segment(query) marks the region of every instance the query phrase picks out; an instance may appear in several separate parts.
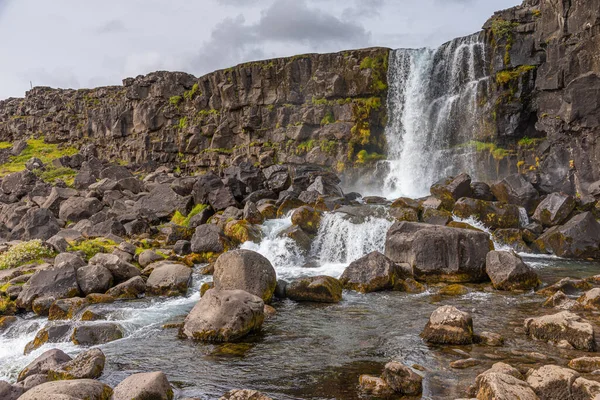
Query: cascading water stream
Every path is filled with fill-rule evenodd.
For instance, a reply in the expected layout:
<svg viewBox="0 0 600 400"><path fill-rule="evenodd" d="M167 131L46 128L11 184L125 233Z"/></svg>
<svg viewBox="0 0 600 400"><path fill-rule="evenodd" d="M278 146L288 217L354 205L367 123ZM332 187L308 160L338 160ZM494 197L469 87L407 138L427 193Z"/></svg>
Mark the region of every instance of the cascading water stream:
<svg viewBox="0 0 600 400"><path fill-rule="evenodd" d="M477 173L472 152L462 144L474 139L481 124L481 116L478 112L478 99L487 89L489 79L486 66L485 47L479 33L449 42L436 49L399 49L392 52L389 63L388 78L389 85L388 102L389 123L386 128L386 137L388 145L387 175L383 183L383 193L389 198L402 196L418 197L428 194L430 185L442 177L465 171L476 177Z"/></svg>

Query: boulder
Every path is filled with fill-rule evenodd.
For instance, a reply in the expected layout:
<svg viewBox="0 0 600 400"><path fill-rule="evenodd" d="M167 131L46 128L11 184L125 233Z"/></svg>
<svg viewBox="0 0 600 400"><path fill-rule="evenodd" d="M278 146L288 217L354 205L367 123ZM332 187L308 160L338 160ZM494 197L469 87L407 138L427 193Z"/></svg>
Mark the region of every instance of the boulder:
<svg viewBox="0 0 600 400"><path fill-rule="evenodd" d="M135 204L135 208L139 210L146 210L157 216L159 218L169 218L177 211L184 215L187 215L192 205L192 200L190 196L184 197L179 195L174 191L170 187L168 184L158 184L151 190L149 194L140 198Z"/></svg>
<svg viewBox="0 0 600 400"><path fill-rule="evenodd" d="M576 205L575 199L569 195L561 193L552 193L545 198L537 207L533 215L533 219L546 227L547 227L563 224L574 209Z"/></svg>
<svg viewBox="0 0 600 400"><path fill-rule="evenodd" d="M40 374L47 374L50 370L59 368L59 366L72 360L73 359L61 350L57 349L51 349L43 353L31 362L24 368L20 372L17 379L18 383L26 379L27 377Z"/></svg>
<svg viewBox="0 0 600 400"><path fill-rule="evenodd" d="M29 354L29 353L47 343L57 343L65 341L72 329L71 324L65 324L53 325L49 324L37 332L35 338L31 342L27 343L24 350L24 354Z"/></svg>
<svg viewBox="0 0 600 400"><path fill-rule="evenodd" d="M257 206L254 202L247 202L244 207L243 214L243 219L247 221L251 224L262 224L263 220L263 217Z"/></svg>
<svg viewBox="0 0 600 400"><path fill-rule="evenodd" d="M275 270L268 259L258 253L248 250L234 250L223 254L216 260L213 276L213 280L215 285L215 289L222 290L243 290L260 297L264 302L269 302L273 295L277 282Z"/></svg>
<svg viewBox="0 0 600 400"><path fill-rule="evenodd" d="M25 390L26 391L34 387L50 381L50 380L47 375L48 374L36 374L38 375L33 375L27 378L23 381L22 385Z"/></svg>
<svg viewBox="0 0 600 400"><path fill-rule="evenodd" d="M581 279L577 279L566 277L553 284L542 289L535 293L546 296L551 295L559 291L561 291L566 294L570 295L574 294L591 289L592 285L588 282Z"/></svg>
<svg viewBox="0 0 600 400"><path fill-rule="evenodd" d="M119 324L107 322L103 322L101 323L97 323L90 325L83 325L75 328L71 337L72 342L77 345L90 346L106 343L123 338L124 333Z"/></svg>
<svg viewBox="0 0 600 400"><path fill-rule="evenodd" d="M564 340L576 349L590 352L595 351L596 345L593 326L585 319L569 311L563 311L556 314L543 316L535 318L529 318L525 320L524 325L525 333L531 338L535 340L540 340L556 344Z"/></svg>
<svg viewBox="0 0 600 400"><path fill-rule="evenodd" d="M342 301L342 285L339 280L328 276L315 276L296 279L286 287L286 295L289 299L300 302L305 301L310 302L335 303Z"/></svg>
<svg viewBox="0 0 600 400"><path fill-rule="evenodd" d="M568 363L568 367L578 372L583 373L590 373L600 369L600 357L579 357L574 359L573 359Z"/></svg>
<svg viewBox="0 0 600 400"><path fill-rule="evenodd" d="M59 232L61 228L59 222L49 210L42 208L30 208L25 214L17 225L13 229L11 233L11 238L14 240L22 240L27 241L35 239L46 240L50 238Z"/></svg>
<svg viewBox="0 0 600 400"><path fill-rule="evenodd" d="M461 229L410 222L397 222L388 230L385 247L385 255L394 262L407 264L412 268L416 278L428 281L463 282L479 282L486 279L485 266L486 255L493 247L487 234L473 230Z"/></svg>
<svg viewBox="0 0 600 400"><path fill-rule="evenodd" d="M574 300L573 300L567 296L561 291L557 291L544 302L543 307L550 307L562 309L566 310L570 310L574 308L578 303Z"/></svg>
<svg viewBox="0 0 600 400"><path fill-rule="evenodd" d="M12 385L5 381L0 380L0 398L3 400L16 400L25 392L24 388L18 385Z"/></svg>
<svg viewBox="0 0 600 400"><path fill-rule="evenodd" d="M173 252L177 255L181 256L185 256L191 253L192 252L191 247L191 242L186 240L179 240L174 244L173 248Z"/></svg>
<svg viewBox="0 0 600 400"><path fill-rule="evenodd" d="M422 391L422 377L410 368L398 362L390 362L385 365L382 375L382 378L388 385L391 388L397 393L402 395L415 396L421 395Z"/></svg>
<svg viewBox="0 0 600 400"><path fill-rule="evenodd" d="M556 226L551 228L534 241L534 246L542 252L552 253L560 257L569 258L577 258L584 259L589 258L600 259L600 225L596 220L591 212L585 212L571 218L567 223L561 226Z"/></svg>
<svg viewBox="0 0 600 400"><path fill-rule="evenodd" d="M148 399L155 400L173 400L173 391L169 382L165 374L161 372L151 372L149 373L140 373L134 374L128 377L115 387L113 396L113 400L144 400Z"/></svg>
<svg viewBox="0 0 600 400"><path fill-rule="evenodd" d="M37 181L37 176L29 170L23 170L23 171L10 174L4 177L0 183L0 190L6 194L14 196L16 198L20 198L31 192L35 186Z"/></svg>
<svg viewBox="0 0 600 400"><path fill-rule="evenodd" d="M541 283L535 271L524 263L521 257L513 253L504 251L490 251L486 257L486 271L492 282L493 287L498 290L525 290L534 289Z"/></svg>
<svg viewBox="0 0 600 400"><path fill-rule="evenodd" d="M442 207L447 210L451 210L456 200L463 197L472 197L471 181L471 177L464 173L463 173L455 177L444 178L431 186L430 191L433 196L442 201Z"/></svg>
<svg viewBox="0 0 600 400"><path fill-rule="evenodd" d="M292 224L298 226L306 232L310 234L316 234L318 231L320 223L321 215L319 212L308 206L302 206L293 211L291 218Z"/></svg>
<svg viewBox="0 0 600 400"><path fill-rule="evenodd" d="M106 359L104 354L100 349L94 348L78 354L74 359L61 364L55 368L50 368L48 371L48 376L50 380L92 379L96 379L100 377L104 369Z"/></svg>
<svg viewBox="0 0 600 400"><path fill-rule="evenodd" d="M155 262L164 260L164 256L158 254L154 251L149 249L141 252L138 257L138 262L142 268L143 268Z"/></svg>
<svg viewBox="0 0 600 400"><path fill-rule="evenodd" d="M198 226L195 231L191 240L191 248L193 253L221 253L228 248L228 240L221 229L217 226L212 224L207 224Z"/></svg>
<svg viewBox="0 0 600 400"><path fill-rule="evenodd" d="M487 201L494 201L494 195L492 194L490 186L486 183L482 182L472 182L471 185L472 192L471 196L466 197L471 197L475 199Z"/></svg>
<svg viewBox="0 0 600 400"><path fill-rule="evenodd" d="M180 332L180 337L210 342L227 342L239 339L252 332L260 329L264 320L264 303L261 298L242 290L225 290L209 289L204 294L186 318Z"/></svg>
<svg viewBox="0 0 600 400"><path fill-rule="evenodd" d="M72 266L64 265L43 270L39 270L33 274L29 281L25 284L16 301L17 307L31 311L34 301L44 298L54 300L79 296L80 292L76 276L76 271Z"/></svg>
<svg viewBox="0 0 600 400"><path fill-rule="evenodd" d="M387 384L385 380L381 378L368 375L359 375L359 387L361 391L365 392L370 395L383 398L388 398L395 394L394 390Z"/></svg>
<svg viewBox="0 0 600 400"><path fill-rule="evenodd" d="M55 320L68 320L72 319L78 312L82 310L90 304L85 298L76 297L71 298L55 300L50 307L49 312L49 316L48 318L50 321Z"/></svg>
<svg viewBox="0 0 600 400"><path fill-rule="evenodd" d="M494 195L499 201L520 206L525 208L530 216L533 213L539 202L539 195L537 191L531 183L524 179L523 175L517 174L513 174L496 183L491 186L491 190Z"/></svg>
<svg viewBox="0 0 600 400"><path fill-rule="evenodd" d="M47 209L51 211L55 217L58 217L59 215L60 206L64 200L77 195L77 191L73 189L67 188L52 187L49 195L44 202L41 207Z"/></svg>
<svg viewBox="0 0 600 400"><path fill-rule="evenodd" d="M534 370L527 378L527 382L540 399L549 400L560 400L571 399L571 387L575 380L579 377L578 373L572 370L554 365L546 365Z"/></svg>
<svg viewBox="0 0 600 400"><path fill-rule="evenodd" d="M592 399L596 400L600 398L600 383L596 381L589 380L582 377L578 377L573 383L571 387L571 395L574 400L585 400Z"/></svg>
<svg viewBox="0 0 600 400"><path fill-rule="evenodd" d="M393 290L398 282L408 277L412 277L412 272L409 267L402 267L392 261L384 255L375 251L353 262L345 269L340 279L340 281L344 288L364 293L386 290Z"/></svg>
<svg viewBox="0 0 600 400"><path fill-rule="evenodd" d="M62 252L57 255L54 260L54 266L59 267L70 266L76 270L86 266L87 264L78 254L66 252Z"/></svg>
<svg viewBox="0 0 600 400"><path fill-rule="evenodd" d="M512 376L504 373L494 372L488 372L477 377L477 387L476 398L482 400L510 400L514 399L523 400L540 400L536 394L527 383Z"/></svg>
<svg viewBox="0 0 600 400"><path fill-rule="evenodd" d="M578 305L582 308L588 310L600 310L600 288L593 288L585 293L580 297L577 300Z"/></svg>
<svg viewBox="0 0 600 400"><path fill-rule="evenodd" d="M442 344L463 345L473 343L473 323L470 314L459 310L452 306L447 305L438 308L432 313L424 330L421 335L426 342L437 344Z"/></svg>
<svg viewBox="0 0 600 400"><path fill-rule="evenodd" d="M82 267L77 270L77 281L83 295L86 296L91 293L104 293L113 285L113 277L111 272L106 268L101 265L90 265L88 266Z"/></svg>
<svg viewBox="0 0 600 400"><path fill-rule="evenodd" d="M169 296L186 295L192 276L192 269L182 264L166 261L158 263L150 275L146 283L146 293L150 295L165 296Z"/></svg>
<svg viewBox="0 0 600 400"><path fill-rule="evenodd" d="M102 210L103 206L99 200L93 197L70 197L62 202L59 209L59 218L66 222L78 222L85 219L88 219Z"/></svg>
<svg viewBox="0 0 600 400"><path fill-rule="evenodd" d="M132 300L141 297L145 293L146 289L146 283L141 276L137 276L130 279L115 286L107 291L106 294L116 299L121 299L125 300L128 299Z"/></svg>
<svg viewBox="0 0 600 400"><path fill-rule="evenodd" d="M110 400L112 396L113 391L108 385L92 379L78 379L74 380L65 380L48 382L34 387L19 398L21 400L47 400L51 399L56 400Z"/></svg>
<svg viewBox="0 0 600 400"><path fill-rule="evenodd" d="M141 271L133 265L124 261L115 254L98 253L89 260L89 266L97 265L101 266L110 271L116 283L123 282L140 275Z"/></svg>
<svg viewBox="0 0 600 400"><path fill-rule="evenodd" d="M234 389L224 394L219 400L274 400L269 397L255 390L243 389Z"/></svg>
<svg viewBox="0 0 600 400"><path fill-rule="evenodd" d="M480 221L487 227L491 229L500 229L519 228L520 222L520 214L518 206L510 204L473 199L474 198L461 198L455 204L452 211L454 215L464 219L473 217Z"/></svg>

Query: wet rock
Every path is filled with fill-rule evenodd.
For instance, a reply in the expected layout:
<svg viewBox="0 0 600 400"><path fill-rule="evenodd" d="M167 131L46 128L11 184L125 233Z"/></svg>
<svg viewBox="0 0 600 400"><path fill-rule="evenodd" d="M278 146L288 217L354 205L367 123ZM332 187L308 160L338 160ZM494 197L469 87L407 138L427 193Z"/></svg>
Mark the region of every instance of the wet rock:
<svg viewBox="0 0 600 400"><path fill-rule="evenodd" d="M577 300L578 305L582 308L588 310L600 310L600 288L593 288L585 293L580 297Z"/></svg>
<svg viewBox="0 0 600 400"><path fill-rule="evenodd" d="M525 332L531 339L546 341L555 344L563 340L567 342L576 349L587 351L595 351L596 346L593 327L588 321L581 317L568 311L563 311L556 314L526 319L524 325Z"/></svg>
<svg viewBox="0 0 600 400"><path fill-rule="evenodd" d="M596 399L600 398L600 383L596 381L589 380L582 377L578 377L573 383L571 387L571 394L573 399L578 400Z"/></svg>
<svg viewBox="0 0 600 400"><path fill-rule="evenodd" d="M412 271L407 267L404 268L398 265L379 252L375 251L351 263L344 271L340 279L340 281L344 288L364 293L386 290L394 290L398 281L412 276Z"/></svg>
<svg viewBox="0 0 600 400"><path fill-rule="evenodd" d="M452 211L454 215L465 219L473 216L479 220L487 227L491 229L500 229L519 228L520 220L519 215L520 215L518 206L499 202L493 202L468 198L461 198L456 202Z"/></svg>
<svg viewBox="0 0 600 400"><path fill-rule="evenodd" d="M495 289L502 290L527 290L536 288L541 283L535 271L525 264L519 256L513 253L502 251L490 251L486 257L486 272L490 278Z"/></svg>
<svg viewBox="0 0 600 400"><path fill-rule="evenodd" d="M577 304L577 302L573 300L568 297L561 291L557 291L556 293L551 296L544 302L543 307L552 307L567 310L573 309Z"/></svg>
<svg viewBox="0 0 600 400"><path fill-rule="evenodd" d="M76 277L76 270L71 266L65 265L37 271L24 286L16 301L17 307L31 311L34 301L43 298L56 300L78 296L80 292Z"/></svg>
<svg viewBox="0 0 600 400"><path fill-rule="evenodd" d="M77 281L83 295L87 296L88 294L95 293L104 293L113 285L113 277L111 272L106 268L100 265L91 265L82 267L77 270Z"/></svg>
<svg viewBox="0 0 600 400"><path fill-rule="evenodd" d="M75 328L71 337L72 342L77 345L89 346L107 343L122 338L124 334L122 329L118 324L114 323L102 322L104 323L96 323L92 325L83 325Z"/></svg>
<svg viewBox="0 0 600 400"><path fill-rule="evenodd" d="M596 259L600 258L600 225L590 211L572 217L565 225L552 227L538 238L534 243L535 247L542 252L552 253L560 257L571 258L592 258Z"/></svg>
<svg viewBox="0 0 600 400"><path fill-rule="evenodd" d="M430 343L441 344L453 344L458 345L471 344L473 341L473 323L470 314L459 310L452 306L447 305L438 308L432 313L424 330L421 334L424 340Z"/></svg>
<svg viewBox="0 0 600 400"><path fill-rule="evenodd" d="M58 368L50 368L48 371L48 376L50 380L90 379L96 379L100 377L104 369L106 359L104 354L100 349L94 348L78 354L75 358L59 365Z"/></svg>
<svg viewBox="0 0 600 400"><path fill-rule="evenodd" d="M115 282L118 283L123 282L140 275L141 271L131 264L124 261L117 256L113 254L98 253L91 258L89 262L89 266L96 265L101 266L109 270L113 277Z"/></svg>
<svg viewBox="0 0 600 400"><path fill-rule="evenodd" d="M108 290L106 294L111 297L117 299L136 299L140 297L145 293L146 289L146 284L141 276L137 276L115 286L109 290Z"/></svg>
<svg viewBox="0 0 600 400"><path fill-rule="evenodd" d="M0 332L1 332L7 329L11 326L15 324L19 319L17 317L13 316L4 316L0 317Z"/></svg>
<svg viewBox="0 0 600 400"><path fill-rule="evenodd" d="M493 237L496 242L509 246L516 252L523 253L531 253L532 251L529 247L524 239L524 234L522 233L528 231L522 231L518 229L499 229L493 232Z"/></svg>
<svg viewBox="0 0 600 400"><path fill-rule="evenodd" d="M442 287L439 292L440 295L451 296L461 296L466 294L469 292L468 288L463 285L457 284L453 284Z"/></svg>
<svg viewBox="0 0 600 400"><path fill-rule="evenodd" d="M571 387L575 379L579 377L578 373L572 370L553 365L546 365L532 372L527 378L527 382L540 399L557 400L571 399Z"/></svg>
<svg viewBox="0 0 600 400"><path fill-rule="evenodd" d="M582 279L566 278L562 279L554 284L551 285L536 292L538 294L546 296L551 295L559 291L561 291L566 294L575 294L581 291L592 289L592 285L588 282Z"/></svg>
<svg viewBox="0 0 600 400"><path fill-rule="evenodd" d="M286 296L290 299L296 301L320 302L325 303L336 303L342 301L342 285L337 279L327 276L316 276L310 277L296 279L286 287Z"/></svg>
<svg viewBox="0 0 600 400"><path fill-rule="evenodd" d="M255 295L267 302L271 301L277 282L276 273L269 260L258 253L248 250L234 250L223 254L216 260L213 276L214 285L216 290L243 290Z"/></svg>
<svg viewBox="0 0 600 400"><path fill-rule="evenodd" d="M46 375L51 369L59 368L59 366L72 360L73 359L61 350L57 349L52 349L43 353L21 370L16 381L20 382L26 379L27 377L40 374Z"/></svg>
<svg viewBox="0 0 600 400"><path fill-rule="evenodd" d="M477 335L477 340L480 344L490 346L496 347L501 346L504 344L504 339L500 334L485 331L481 332Z"/></svg>
<svg viewBox="0 0 600 400"><path fill-rule="evenodd" d="M70 197L61 203L59 211L59 218L64 221L74 222L78 222L85 219L88 219L102 210L103 206L99 200L93 197Z"/></svg>
<svg viewBox="0 0 600 400"><path fill-rule="evenodd" d="M115 387L113 396L113 400L143 400L147 399L158 400L169 400L173 399L173 391L169 382L165 374L161 372L152 372L148 373L142 373L134 374L128 377Z"/></svg>
<svg viewBox="0 0 600 400"><path fill-rule="evenodd" d="M374 396L379 397L386 398L395 394L394 390L387 384L385 380L381 378L368 375L360 375L359 380L359 386L362 391Z"/></svg>
<svg viewBox="0 0 600 400"><path fill-rule="evenodd" d="M228 222L225 226L224 232L227 237L230 238L233 243L240 244L250 241L250 242L259 243L261 238L261 233L260 229L256 226L250 224L246 221L242 220L239 221L233 220Z"/></svg>
<svg viewBox="0 0 600 400"><path fill-rule="evenodd" d="M512 376L507 374L495 372L488 372L477 377L477 391L476 393L477 399L486 400L512 399L527 400L539 400L536 394L527 383Z"/></svg>
<svg viewBox="0 0 600 400"><path fill-rule="evenodd" d="M179 333L181 337L210 342L227 342L239 339L254 331L259 330L264 320L264 303L261 298L242 290L225 290L209 289L201 298L186 318L184 324Z"/></svg>
<svg viewBox="0 0 600 400"><path fill-rule="evenodd" d="M48 325L37 332L35 338L25 346L24 354L29 354L29 353L47 343L58 343L64 341L68 336L72 329L70 324L62 324L60 325Z"/></svg>
<svg viewBox="0 0 600 400"><path fill-rule="evenodd" d="M89 302L84 298L75 297L73 298L56 300L50 307L49 312L49 320L68 320L73 319L74 315L89 305Z"/></svg>
<svg viewBox="0 0 600 400"><path fill-rule="evenodd" d="M49 400L47 399L66 400L82 399L89 400L110 400L113 392L111 388L105 384L95 380L89 379L77 379L75 380L65 380L48 382L34 387L21 396L19 400Z"/></svg>
<svg viewBox="0 0 600 400"><path fill-rule="evenodd" d="M192 276L192 269L182 264L171 262L160 262L154 269L150 275L146 283L146 293L151 295L164 296L169 296L186 295Z"/></svg>
<svg viewBox="0 0 600 400"><path fill-rule="evenodd" d="M569 195L561 193L552 193L545 198L537 207L533 215L533 219L541 224L545 227L555 226L563 223L568 217L574 209L576 205L575 199Z"/></svg>
<svg viewBox="0 0 600 400"><path fill-rule="evenodd" d="M255 390L241 389L236 389L228 392L218 399L221 400L274 400L269 397Z"/></svg>
<svg viewBox="0 0 600 400"><path fill-rule="evenodd" d="M205 253L209 252L216 253L221 253L228 248L228 240L221 229L215 225L210 224L206 225L202 225L197 227L191 241L191 248L193 253Z"/></svg>
<svg viewBox="0 0 600 400"><path fill-rule="evenodd" d="M298 226L292 226L280 232L279 236L283 237L287 237L293 240L298 247L306 254L310 251L312 243L311 237L303 230Z"/></svg>
<svg viewBox="0 0 600 400"><path fill-rule="evenodd" d="M514 174L507 177L501 181L496 183L491 186L491 190L494 195L499 201L524 207L530 215L533 213L539 202L539 195L537 191L530 182L524 179L522 175L518 174Z"/></svg>
<svg viewBox="0 0 600 400"><path fill-rule="evenodd" d="M442 201L442 207L447 210L451 210L456 200L463 197L471 197L472 193L471 184L471 177L464 173L463 173L455 177L444 178L431 186L430 191L432 195Z"/></svg>
<svg viewBox="0 0 600 400"><path fill-rule="evenodd" d="M456 369L465 369L473 367L478 365L482 363L478 360L473 358L470 358L466 359L461 359L454 361L450 363L450 367Z"/></svg>
<svg viewBox="0 0 600 400"><path fill-rule="evenodd" d="M399 394L412 396L416 396L422 394L422 377L410 368L398 362L390 362L385 365L382 375L382 378L392 390Z"/></svg>
<svg viewBox="0 0 600 400"><path fill-rule="evenodd" d="M568 364L568 367L578 372L583 373L590 373L597 370L600 370L600 357L580 357L571 360Z"/></svg>
<svg viewBox="0 0 600 400"><path fill-rule="evenodd" d="M486 233L469 230L444 227L418 223L397 222L388 230L385 247L385 255L395 262L407 264L412 267L416 278L420 280L450 282L480 282L487 278L485 271L485 261L487 253L493 248Z"/></svg>
<svg viewBox="0 0 600 400"><path fill-rule="evenodd" d="M25 392L24 388L17 385L12 385L5 381L0 380L0 398L4 400L16 400Z"/></svg>
<svg viewBox="0 0 600 400"><path fill-rule="evenodd" d="M316 234L319 228L321 216L319 212L308 206L303 206L296 209L292 214L292 224L298 226L306 232L310 234Z"/></svg>

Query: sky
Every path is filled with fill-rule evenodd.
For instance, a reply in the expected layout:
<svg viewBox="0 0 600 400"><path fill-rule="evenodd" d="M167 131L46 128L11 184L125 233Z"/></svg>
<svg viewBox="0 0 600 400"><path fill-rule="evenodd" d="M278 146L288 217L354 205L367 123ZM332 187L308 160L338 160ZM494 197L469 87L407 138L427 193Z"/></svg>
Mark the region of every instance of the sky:
<svg viewBox="0 0 600 400"><path fill-rule="evenodd" d="M199 76L212 71L248 61L315 52L324 53L364 47L379 46L394 48L435 47L451 39L478 31L494 11L521 4L520 0L167 0L0 0L0 99L23 96L30 85L66 88L79 88L121 84L122 79L159 70L180 70Z"/></svg>

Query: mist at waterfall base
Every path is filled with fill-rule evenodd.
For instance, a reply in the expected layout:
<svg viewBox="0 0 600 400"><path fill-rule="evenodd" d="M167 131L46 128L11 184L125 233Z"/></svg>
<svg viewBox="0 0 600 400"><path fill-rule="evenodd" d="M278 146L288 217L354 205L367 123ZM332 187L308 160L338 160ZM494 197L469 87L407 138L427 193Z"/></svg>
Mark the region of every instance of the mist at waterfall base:
<svg viewBox="0 0 600 400"><path fill-rule="evenodd" d="M485 98L490 78L488 72L484 43L481 32L473 35L453 40L435 49L400 49L390 52L388 73L388 97L387 101L388 121L385 131L387 146L386 160L378 163L373 176L350 187L364 194L379 195L392 199L403 196L417 198L428 195L430 186L441 178L467 172L476 180L484 175L475 161L475 151L467 143L475 139L483 124L484 117L479 105L480 99Z"/></svg>

